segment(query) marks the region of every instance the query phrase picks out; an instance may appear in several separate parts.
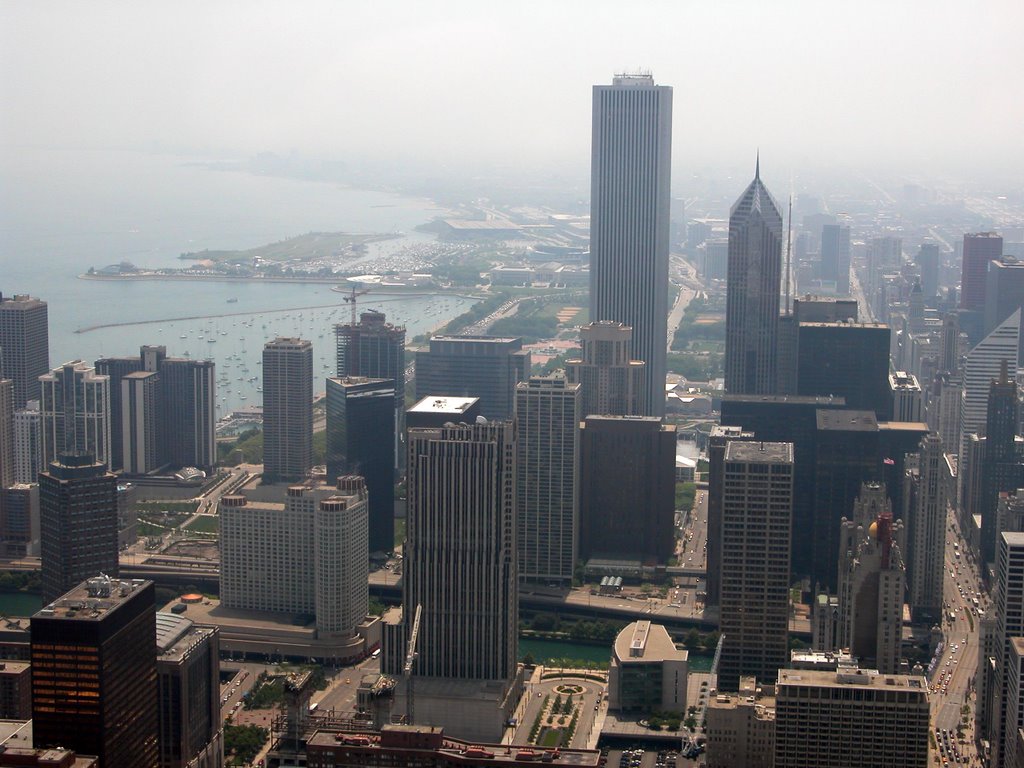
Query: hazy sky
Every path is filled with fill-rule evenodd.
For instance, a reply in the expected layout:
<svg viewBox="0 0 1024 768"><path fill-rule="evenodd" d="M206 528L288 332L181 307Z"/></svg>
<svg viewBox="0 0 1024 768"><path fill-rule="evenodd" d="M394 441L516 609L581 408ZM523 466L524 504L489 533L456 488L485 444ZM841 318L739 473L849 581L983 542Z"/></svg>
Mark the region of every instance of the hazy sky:
<svg viewBox="0 0 1024 768"><path fill-rule="evenodd" d="M518 167L585 168L589 162L591 84L609 82L614 71L645 68L674 90L674 165L678 168L745 163L759 146L766 164L811 166L893 161L907 169L955 167L1024 172L1024 44L1024 3L1019 0L718 0L534 2L467 1L365 2L193 2L0 0L0 144L6 152L21 146L161 147L212 152L272 152L471 167L481 161Z"/></svg>

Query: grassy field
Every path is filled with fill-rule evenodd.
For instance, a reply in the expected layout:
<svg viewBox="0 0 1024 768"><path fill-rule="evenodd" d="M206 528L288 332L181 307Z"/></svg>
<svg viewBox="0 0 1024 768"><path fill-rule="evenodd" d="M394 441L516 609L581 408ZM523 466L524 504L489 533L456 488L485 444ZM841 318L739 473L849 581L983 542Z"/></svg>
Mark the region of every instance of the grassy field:
<svg viewBox="0 0 1024 768"><path fill-rule="evenodd" d="M185 526L186 530L202 533L219 533L219 517L211 515L201 515Z"/></svg>
<svg viewBox="0 0 1024 768"><path fill-rule="evenodd" d="M377 240L389 239L395 235L366 234L336 233L310 233L246 250L207 250L182 254L180 258L191 260L210 260L220 262L237 262L252 263L253 258L271 262L298 260L305 261L320 258L339 256L349 256L353 258L362 254L365 244Z"/></svg>

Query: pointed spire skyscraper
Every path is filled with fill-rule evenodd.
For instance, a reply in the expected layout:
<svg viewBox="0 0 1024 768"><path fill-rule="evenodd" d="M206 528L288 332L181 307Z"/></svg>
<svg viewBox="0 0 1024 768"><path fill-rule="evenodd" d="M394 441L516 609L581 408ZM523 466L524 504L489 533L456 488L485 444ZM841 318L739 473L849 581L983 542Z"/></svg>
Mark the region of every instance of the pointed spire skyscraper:
<svg viewBox="0 0 1024 768"><path fill-rule="evenodd" d="M759 156L758 152L754 179L730 210L727 285L725 385L728 394L773 394L776 386L776 352L779 320L782 255L783 220L778 206L760 179Z"/></svg>

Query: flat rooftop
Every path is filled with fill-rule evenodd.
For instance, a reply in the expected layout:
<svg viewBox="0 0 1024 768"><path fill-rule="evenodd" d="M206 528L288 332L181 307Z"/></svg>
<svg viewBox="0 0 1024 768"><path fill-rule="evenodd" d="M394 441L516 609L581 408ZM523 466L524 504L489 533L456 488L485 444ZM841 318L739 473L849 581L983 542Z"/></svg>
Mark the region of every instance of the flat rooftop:
<svg viewBox="0 0 1024 768"><path fill-rule="evenodd" d="M664 626L644 620L634 622L623 629L616 638L614 646L615 655L621 662L646 663L668 661L687 661L689 652L677 648Z"/></svg>
<svg viewBox="0 0 1024 768"><path fill-rule="evenodd" d="M431 336L430 340L435 341L471 343L510 344L510 343L521 342L521 337L501 337L485 335L448 335L440 334Z"/></svg>
<svg viewBox="0 0 1024 768"><path fill-rule="evenodd" d="M855 669L843 669L838 671L781 669L778 674L778 689L780 693L788 686L796 686L828 688L854 688L864 690L883 690L897 688L920 692L925 696L928 689L927 682L923 676L892 674L882 674L875 670Z"/></svg>
<svg viewBox="0 0 1024 768"><path fill-rule="evenodd" d="M32 619L65 619L98 621L127 602L132 597L152 582L140 579L123 580L100 576L83 582L36 613Z"/></svg>
<svg viewBox="0 0 1024 768"><path fill-rule="evenodd" d="M878 431L878 423L874 411L820 409L816 412L817 428L821 430L873 432Z"/></svg>
<svg viewBox="0 0 1024 768"><path fill-rule="evenodd" d="M1018 656L1024 656L1024 637L1011 637L1011 642L1014 653Z"/></svg>
<svg viewBox="0 0 1024 768"><path fill-rule="evenodd" d="M352 730L317 730L308 740L308 746L377 751L413 751L420 754L426 751L433 752L446 758L449 763L462 763L479 765L484 761L493 764L518 764L526 760L536 761L545 765L566 766L598 766L601 755L598 750L570 749L549 750L532 745L483 744L463 741L445 735L442 728L434 726L422 726L386 725L381 732ZM434 742L437 746L423 746L425 736L427 743Z"/></svg>
<svg viewBox="0 0 1024 768"><path fill-rule="evenodd" d="M724 394L722 398L723 402L784 404L795 405L838 406L845 406L846 402L844 397L831 395L827 396L770 395L754 395Z"/></svg>
<svg viewBox="0 0 1024 768"><path fill-rule="evenodd" d="M416 413L445 414L460 415L477 403L480 398L429 395L425 397L409 408L407 412Z"/></svg>
<svg viewBox="0 0 1024 768"><path fill-rule="evenodd" d="M0 676L7 675L17 676L30 668L30 662L6 659L0 661Z"/></svg>
<svg viewBox="0 0 1024 768"><path fill-rule="evenodd" d="M724 457L725 461L738 461L752 463L793 463L793 444L781 442L766 442L753 440L755 441L731 441L727 443Z"/></svg>
<svg viewBox="0 0 1024 768"><path fill-rule="evenodd" d="M813 321L806 322L802 321L800 324L801 329L806 328L842 328L851 330L862 329L882 329L889 330L889 325L882 323L838 320L836 321L819 322Z"/></svg>

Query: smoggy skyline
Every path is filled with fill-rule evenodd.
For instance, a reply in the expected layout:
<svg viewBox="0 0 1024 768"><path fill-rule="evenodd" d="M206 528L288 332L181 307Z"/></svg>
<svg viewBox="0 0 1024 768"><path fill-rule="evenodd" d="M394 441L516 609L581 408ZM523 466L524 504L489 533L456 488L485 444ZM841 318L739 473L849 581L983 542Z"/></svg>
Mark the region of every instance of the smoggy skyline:
<svg viewBox="0 0 1024 768"><path fill-rule="evenodd" d="M0 8L0 95L6 107L0 133L3 153L22 147L132 148L219 155L270 152L470 173L481 166L579 173L589 167L591 85L609 83L616 71L645 69L674 90L673 169L751 165L755 148L776 171L838 166L976 177L1009 176L1024 169L1017 145L1024 114L1020 80L1024 56L1017 37L1024 24L1024 5L1008 0L975 4L913 0L904 3L710 2L411 3L390 1L366 5L334 2L4 3Z"/></svg>

